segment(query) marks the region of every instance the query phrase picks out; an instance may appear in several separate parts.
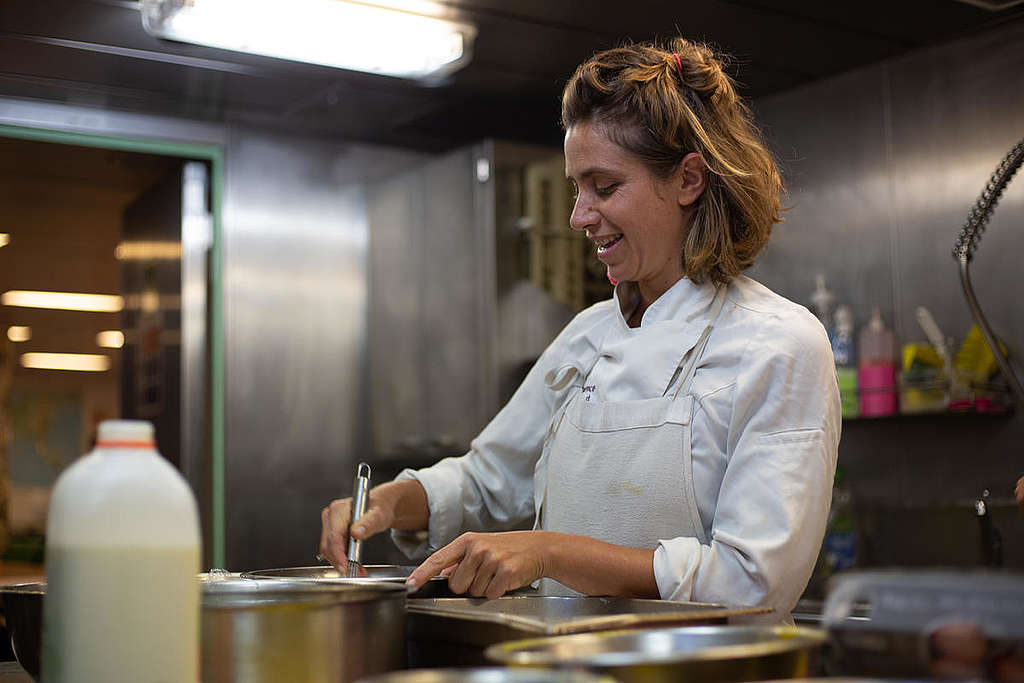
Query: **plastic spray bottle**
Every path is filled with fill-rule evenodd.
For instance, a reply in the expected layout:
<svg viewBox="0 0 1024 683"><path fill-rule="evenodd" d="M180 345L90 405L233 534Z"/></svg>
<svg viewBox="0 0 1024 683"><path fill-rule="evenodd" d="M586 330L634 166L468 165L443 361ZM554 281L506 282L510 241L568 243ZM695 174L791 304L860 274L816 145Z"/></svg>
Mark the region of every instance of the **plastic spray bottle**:
<svg viewBox="0 0 1024 683"><path fill-rule="evenodd" d="M834 302L834 296L831 291L827 288L824 273L818 273L815 277L815 289L810 298L813 311L827 331L831 334L831 323L832 309Z"/></svg>
<svg viewBox="0 0 1024 683"><path fill-rule="evenodd" d="M856 351L854 343L854 330L853 315L851 309L845 305L839 305L836 310L834 317L835 323L830 338L836 368L841 399L841 415L846 418L855 417L859 414Z"/></svg>

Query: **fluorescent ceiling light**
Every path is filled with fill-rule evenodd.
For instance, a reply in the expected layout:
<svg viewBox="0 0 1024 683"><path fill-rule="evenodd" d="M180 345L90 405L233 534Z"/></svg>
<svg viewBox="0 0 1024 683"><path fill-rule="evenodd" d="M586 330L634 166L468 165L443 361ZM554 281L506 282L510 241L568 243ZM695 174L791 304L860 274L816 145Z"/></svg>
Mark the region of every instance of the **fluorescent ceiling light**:
<svg viewBox="0 0 1024 683"><path fill-rule="evenodd" d="M126 241L118 244L115 251L116 260L181 260L182 252L181 243L176 241Z"/></svg>
<svg viewBox="0 0 1024 683"><path fill-rule="evenodd" d="M0 303L8 306L102 312L117 312L122 310L124 306L123 297L115 295L108 295L62 292L33 291L19 290L9 290L0 297Z"/></svg>
<svg viewBox="0 0 1024 683"><path fill-rule="evenodd" d="M119 330L105 330L98 333L96 339L97 344L101 347L108 348L122 348L125 340L124 334Z"/></svg>
<svg viewBox="0 0 1024 683"><path fill-rule="evenodd" d="M12 342L18 343L27 341L31 339L31 328L26 326L10 326L7 331L7 337Z"/></svg>
<svg viewBox="0 0 1024 683"><path fill-rule="evenodd" d="M106 355L96 354L50 353L26 353L21 356L21 365L26 368L56 370L99 372L108 370L110 366L110 359Z"/></svg>
<svg viewBox="0 0 1024 683"><path fill-rule="evenodd" d="M413 79L438 79L463 67L469 62L476 31L474 26L433 16L360 2L340 0L140 0L143 28L152 36L231 50L346 69Z"/></svg>
<svg viewBox="0 0 1024 683"><path fill-rule="evenodd" d="M0 233L0 247L7 246L5 245L9 244L10 238L8 233Z"/></svg>

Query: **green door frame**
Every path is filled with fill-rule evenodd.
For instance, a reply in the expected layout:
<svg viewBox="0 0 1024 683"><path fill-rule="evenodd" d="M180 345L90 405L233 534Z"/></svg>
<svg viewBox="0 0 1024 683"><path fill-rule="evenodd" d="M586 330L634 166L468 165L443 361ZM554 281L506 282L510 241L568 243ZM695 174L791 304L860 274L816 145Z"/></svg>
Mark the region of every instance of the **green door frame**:
<svg viewBox="0 0 1024 683"><path fill-rule="evenodd" d="M212 567L225 567L225 498L224 337L222 260L223 249L221 203L223 189L224 155L221 146L143 139L0 124L0 137L5 137L46 142L152 154L208 161L211 166L211 194L212 230L210 288L210 326L211 374L210 378L211 406L211 512L212 516L211 525L213 536L211 543Z"/></svg>

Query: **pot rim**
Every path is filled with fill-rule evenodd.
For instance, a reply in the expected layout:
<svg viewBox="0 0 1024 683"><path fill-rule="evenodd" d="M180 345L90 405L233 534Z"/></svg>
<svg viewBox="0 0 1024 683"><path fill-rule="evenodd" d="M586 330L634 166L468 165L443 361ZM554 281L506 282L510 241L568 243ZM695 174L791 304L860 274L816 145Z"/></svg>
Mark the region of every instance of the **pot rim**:
<svg viewBox="0 0 1024 683"><path fill-rule="evenodd" d="M795 626L685 626L668 629L628 629L529 639L496 644L486 648L485 655L489 660L506 665L552 667L577 666L604 667L619 667L637 665L655 665L714 660L729 660L767 656L823 646L827 640L827 634L821 630ZM559 645L629 636L646 635L657 633L669 634L681 631L691 632L722 632L726 630L731 633L742 632L766 632L774 634L774 638L759 642L713 645L684 650L673 650L657 653L633 651L612 651L559 655L551 651ZM542 645L542 650L526 651Z"/></svg>

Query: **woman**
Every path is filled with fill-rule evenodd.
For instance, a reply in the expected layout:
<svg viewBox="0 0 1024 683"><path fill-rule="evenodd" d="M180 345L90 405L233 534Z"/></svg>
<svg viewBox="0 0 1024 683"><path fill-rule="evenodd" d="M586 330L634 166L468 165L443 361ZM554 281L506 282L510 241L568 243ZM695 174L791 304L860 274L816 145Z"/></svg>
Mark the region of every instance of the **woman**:
<svg viewBox="0 0 1024 683"><path fill-rule="evenodd" d="M614 297L580 313L549 346L509 402L474 441L469 452L372 489L367 513L350 531L358 539L389 528L407 552L434 552L408 579L414 586L441 572L455 592L491 598L539 580L543 592L648 597L773 607L775 620L787 618L811 575L824 530L839 442L839 396L826 332L811 314L739 273L752 264L778 218L781 183L776 167L719 61L708 48L679 38L666 49L636 44L599 53L580 66L564 89L562 104L566 172L578 193L569 224L592 240L616 287ZM349 522L348 499L323 510L321 553L343 569ZM404 531L428 530L429 540L418 549ZM535 530L503 532L531 519Z"/></svg>

